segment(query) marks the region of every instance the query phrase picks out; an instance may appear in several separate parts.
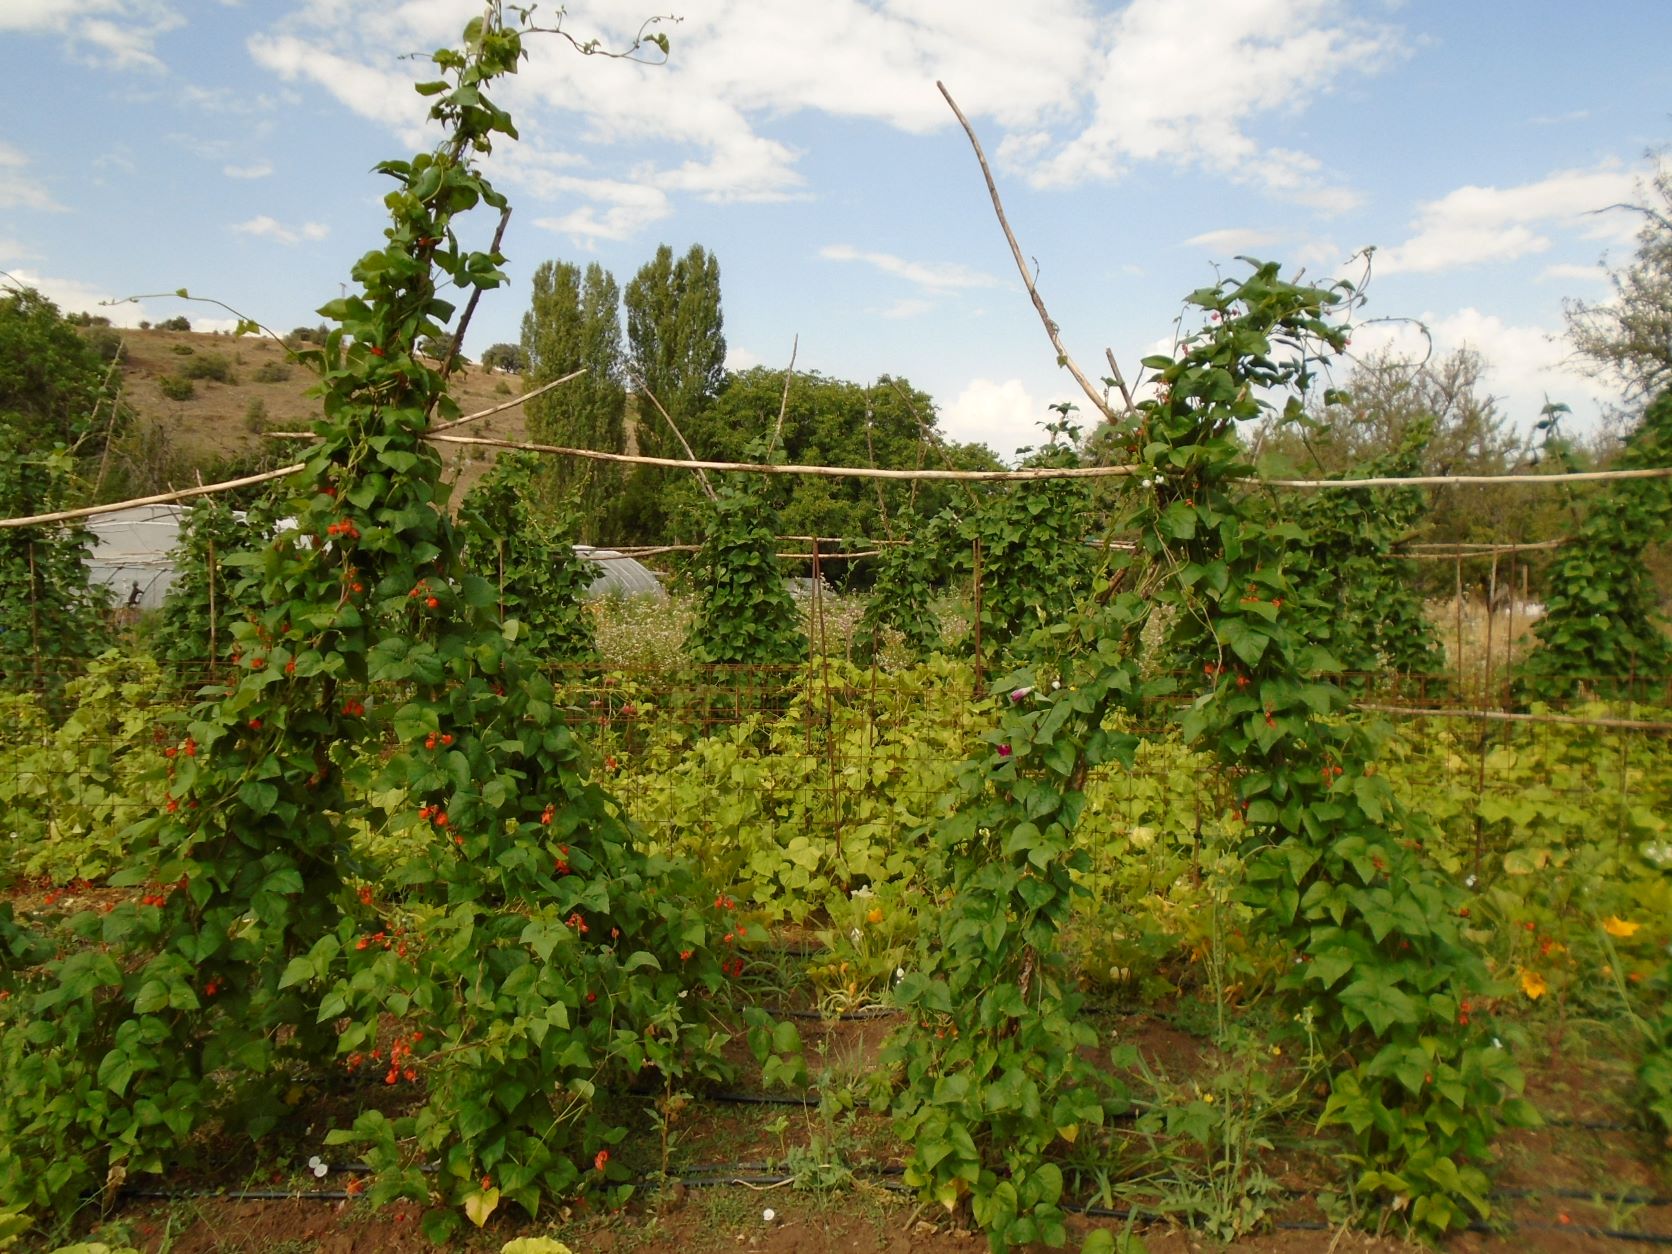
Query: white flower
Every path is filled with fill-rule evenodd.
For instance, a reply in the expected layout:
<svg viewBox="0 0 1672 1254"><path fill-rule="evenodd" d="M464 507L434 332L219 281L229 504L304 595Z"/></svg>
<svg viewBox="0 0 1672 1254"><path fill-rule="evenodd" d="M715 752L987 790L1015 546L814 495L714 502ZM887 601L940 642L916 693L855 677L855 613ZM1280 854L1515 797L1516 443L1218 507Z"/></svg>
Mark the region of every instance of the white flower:
<svg viewBox="0 0 1672 1254"><path fill-rule="evenodd" d="M774 1222L776 1218L776 1212L771 1208L765 1208L762 1213L762 1221L769 1224Z"/></svg>
<svg viewBox="0 0 1672 1254"><path fill-rule="evenodd" d="M1058 690L1061 688L1061 684L1060 680L1053 680L1051 686L1053 690Z"/></svg>
<svg viewBox="0 0 1672 1254"><path fill-rule="evenodd" d="M850 898L857 899L866 899L871 898L874 894L873 890L867 885L853 889L850 893Z"/></svg>
<svg viewBox="0 0 1672 1254"><path fill-rule="evenodd" d="M1465 883L1466 887L1471 888L1475 887L1476 883L1476 877L1472 874L1466 878Z"/></svg>
<svg viewBox="0 0 1672 1254"><path fill-rule="evenodd" d="M1494 1037L1492 1042L1493 1048L1502 1049L1503 1045L1501 1041L1498 1037Z"/></svg>
<svg viewBox="0 0 1672 1254"><path fill-rule="evenodd" d="M1010 698L1013 703L1019 703L1032 693L1033 688L1030 686L1026 687L1020 687L1012 691Z"/></svg>
<svg viewBox="0 0 1672 1254"><path fill-rule="evenodd" d="M328 1174L329 1166L316 1154L308 1159L308 1167L316 1178L322 1178Z"/></svg>
<svg viewBox="0 0 1672 1254"><path fill-rule="evenodd" d="M906 976L906 972L902 965L896 969L895 975L895 979L897 983L903 980Z"/></svg>
<svg viewBox="0 0 1672 1254"><path fill-rule="evenodd" d="M861 931L856 927L850 930L849 938L855 946L860 945L863 939Z"/></svg>

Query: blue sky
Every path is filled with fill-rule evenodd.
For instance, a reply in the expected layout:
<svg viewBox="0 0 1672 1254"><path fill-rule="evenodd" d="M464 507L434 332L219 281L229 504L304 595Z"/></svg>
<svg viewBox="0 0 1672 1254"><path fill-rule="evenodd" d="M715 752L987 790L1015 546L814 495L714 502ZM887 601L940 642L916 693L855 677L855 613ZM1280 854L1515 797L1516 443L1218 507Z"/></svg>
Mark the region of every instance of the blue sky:
<svg viewBox="0 0 1672 1254"><path fill-rule="evenodd" d="M782 365L799 335L798 367L862 381L899 374L933 395L948 433L1008 451L1035 440L1048 403L1074 395L1023 293L967 143L934 86L942 78L982 136L1019 238L1071 353L1095 376L1109 347L1131 376L1138 357L1170 343L1180 297L1247 252L1327 277L1365 244L1378 247L1367 316L1388 319L1355 335L1356 351L1391 341L1420 352L1425 324L1439 352L1469 343L1487 358L1491 391L1524 424L1549 395L1590 416L1610 392L1575 368L1561 339L1563 298L1605 299L1602 259L1629 260L1637 219L1604 206L1634 197L1651 149L1672 138L1672 5L1656 0L1587 5L1526 0L1125 0L663 0L644 5L571 3L565 29L619 46L652 10L673 7L671 63L657 68L578 56L557 39L533 39L525 69L501 94L525 140L494 155L490 171L516 208L505 243L512 285L483 299L466 350L517 337L531 270L546 259L601 262L624 284L660 243L707 246L720 258L731 363ZM400 57L447 43L481 6L471 0L0 0L0 267L74 310L114 297L181 288L220 299L280 330L309 323L382 229L377 162L427 145L422 102L409 89L421 66ZM230 325L212 308L163 297L105 311L120 323L184 313L200 328Z"/></svg>

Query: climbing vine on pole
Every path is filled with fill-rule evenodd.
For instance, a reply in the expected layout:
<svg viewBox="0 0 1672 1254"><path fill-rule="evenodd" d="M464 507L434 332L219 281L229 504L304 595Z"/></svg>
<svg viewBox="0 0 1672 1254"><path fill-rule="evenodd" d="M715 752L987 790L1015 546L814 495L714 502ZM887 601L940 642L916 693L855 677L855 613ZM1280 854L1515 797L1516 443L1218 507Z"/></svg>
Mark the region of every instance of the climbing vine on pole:
<svg viewBox="0 0 1672 1254"><path fill-rule="evenodd" d="M391 1086L423 1082L423 1100L395 1119L371 1110L329 1139L356 1142L376 1173L370 1195L445 1202L426 1216L426 1232L439 1240L466 1215L480 1223L504 1200L534 1213L544 1201L592 1189L624 1198L626 1171L609 1153L626 1131L601 1094L651 1072L671 1086L689 1071L721 1072L713 1017L743 961L713 939L737 934L722 905L695 904L689 869L643 854L619 807L590 778L590 763L531 656L498 623L495 586L463 568L427 427L455 413L443 375L416 352L455 315L441 285L476 292L502 283L499 253L462 248L454 220L477 205L506 206L474 163L515 129L485 89L520 63L523 37L490 6L456 48L434 54L438 79L417 86L448 136L436 150L377 167L392 182L386 243L355 263L356 291L320 310L338 325L298 357L319 372L322 410L291 507L297 522L251 559L262 608L233 626L232 677L157 752L153 813L127 832L134 859L113 881L137 892L114 910L64 921L80 944L17 979L17 992L0 1004L0 1202L66 1210L115 1179L165 1170L210 1122L258 1135L296 1116L285 1094L337 1067ZM381 798L387 824L415 838L392 891L375 888L353 854L347 823L367 795ZM8 952L34 952L8 925ZM356 751L392 741L393 754Z"/></svg>
<svg viewBox="0 0 1672 1254"><path fill-rule="evenodd" d="M1112 1097L1078 1051L1092 1042L1072 1017L1078 998L1063 980L1058 938L1079 888L1074 877L1085 856L1070 838L1081 814L1087 773L1133 760L1137 738L1108 730L1109 715L1124 707L1138 714L1163 685L1144 685L1133 659L1138 634L1152 606L1200 624L1215 653L1181 718L1182 737L1218 758L1247 873L1240 895L1256 927L1288 954L1276 989L1322 1047L1331 1074L1323 1123L1346 1130L1360 1197L1385 1199L1423 1231L1443 1231L1490 1212L1484 1168L1499 1123L1530 1120L1516 1069L1486 1024L1487 970L1461 934L1466 897L1423 857L1423 823L1400 810L1374 764L1375 736L1345 713L1346 695L1326 678L1340 663L1314 641L1327 633L1321 603L1297 595L1292 571L1307 534L1293 522L1253 511L1237 424L1261 417L1279 396L1286 419L1299 418L1320 357L1341 350L1349 288L1300 287L1267 263L1244 279L1191 294L1207 323L1174 357L1149 358L1156 394L1116 420L1116 443L1130 446L1141 465L1120 528L1139 539L1067 631L1060 676L1017 676L1011 704L984 755L968 764L957 806L937 832L948 892L939 927L898 992L914 1019L887 1054L905 1082L893 1108L914 1148L906 1179L926 1196L954 1207L965 1197L997 1250L1025 1240L1063 1241L1056 1150L1102 1118Z"/></svg>
<svg viewBox="0 0 1672 1254"><path fill-rule="evenodd" d="M1618 480L1593 497L1575 536L1558 550L1549 570L1545 614L1533 629L1537 643L1519 667L1517 688L1526 700L1564 700L1584 691L1603 698L1627 695L1632 677L1648 680L1660 691L1672 677L1672 642L1666 634L1653 581L1642 560L1645 546L1672 536L1672 479ZM1617 469L1660 467L1672 462L1672 391L1655 398L1628 438Z"/></svg>

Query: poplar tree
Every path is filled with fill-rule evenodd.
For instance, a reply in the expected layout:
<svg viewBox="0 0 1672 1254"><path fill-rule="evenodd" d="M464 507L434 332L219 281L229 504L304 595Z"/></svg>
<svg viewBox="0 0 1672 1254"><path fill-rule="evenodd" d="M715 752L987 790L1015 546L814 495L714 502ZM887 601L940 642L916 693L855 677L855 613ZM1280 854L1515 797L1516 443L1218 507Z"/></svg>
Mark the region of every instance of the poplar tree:
<svg viewBox="0 0 1672 1254"><path fill-rule="evenodd" d="M663 244L626 287L628 366L635 391L648 391L682 429L699 418L723 384L726 349L722 317L719 267L716 257L697 244L677 260L669 246ZM666 526L665 494L670 475L687 473L639 467L629 476L622 514L623 531L634 540L662 539ZM635 428L637 451L650 456L679 457L684 451L654 404L641 396Z"/></svg>
<svg viewBox="0 0 1672 1254"><path fill-rule="evenodd" d="M572 263L547 261L534 272L531 305L522 322L522 348L527 358L526 390L585 367L585 374L527 403L531 435L540 442L612 452L625 451L626 392L624 387L619 288L613 276L594 262L583 271ZM620 497L621 473L608 463L558 457L546 470L550 489L576 503L581 538L592 541L608 537L610 507Z"/></svg>

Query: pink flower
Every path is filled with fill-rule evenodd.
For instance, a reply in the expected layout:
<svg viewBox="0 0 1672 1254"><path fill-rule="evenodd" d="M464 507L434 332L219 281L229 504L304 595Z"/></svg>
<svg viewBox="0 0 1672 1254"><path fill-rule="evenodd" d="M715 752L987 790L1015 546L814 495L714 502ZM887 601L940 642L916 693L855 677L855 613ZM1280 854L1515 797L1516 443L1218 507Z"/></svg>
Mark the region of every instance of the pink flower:
<svg viewBox="0 0 1672 1254"><path fill-rule="evenodd" d="M1012 747L1008 744L1002 744L997 748L998 755L1002 758L1009 758L1012 754Z"/></svg>

